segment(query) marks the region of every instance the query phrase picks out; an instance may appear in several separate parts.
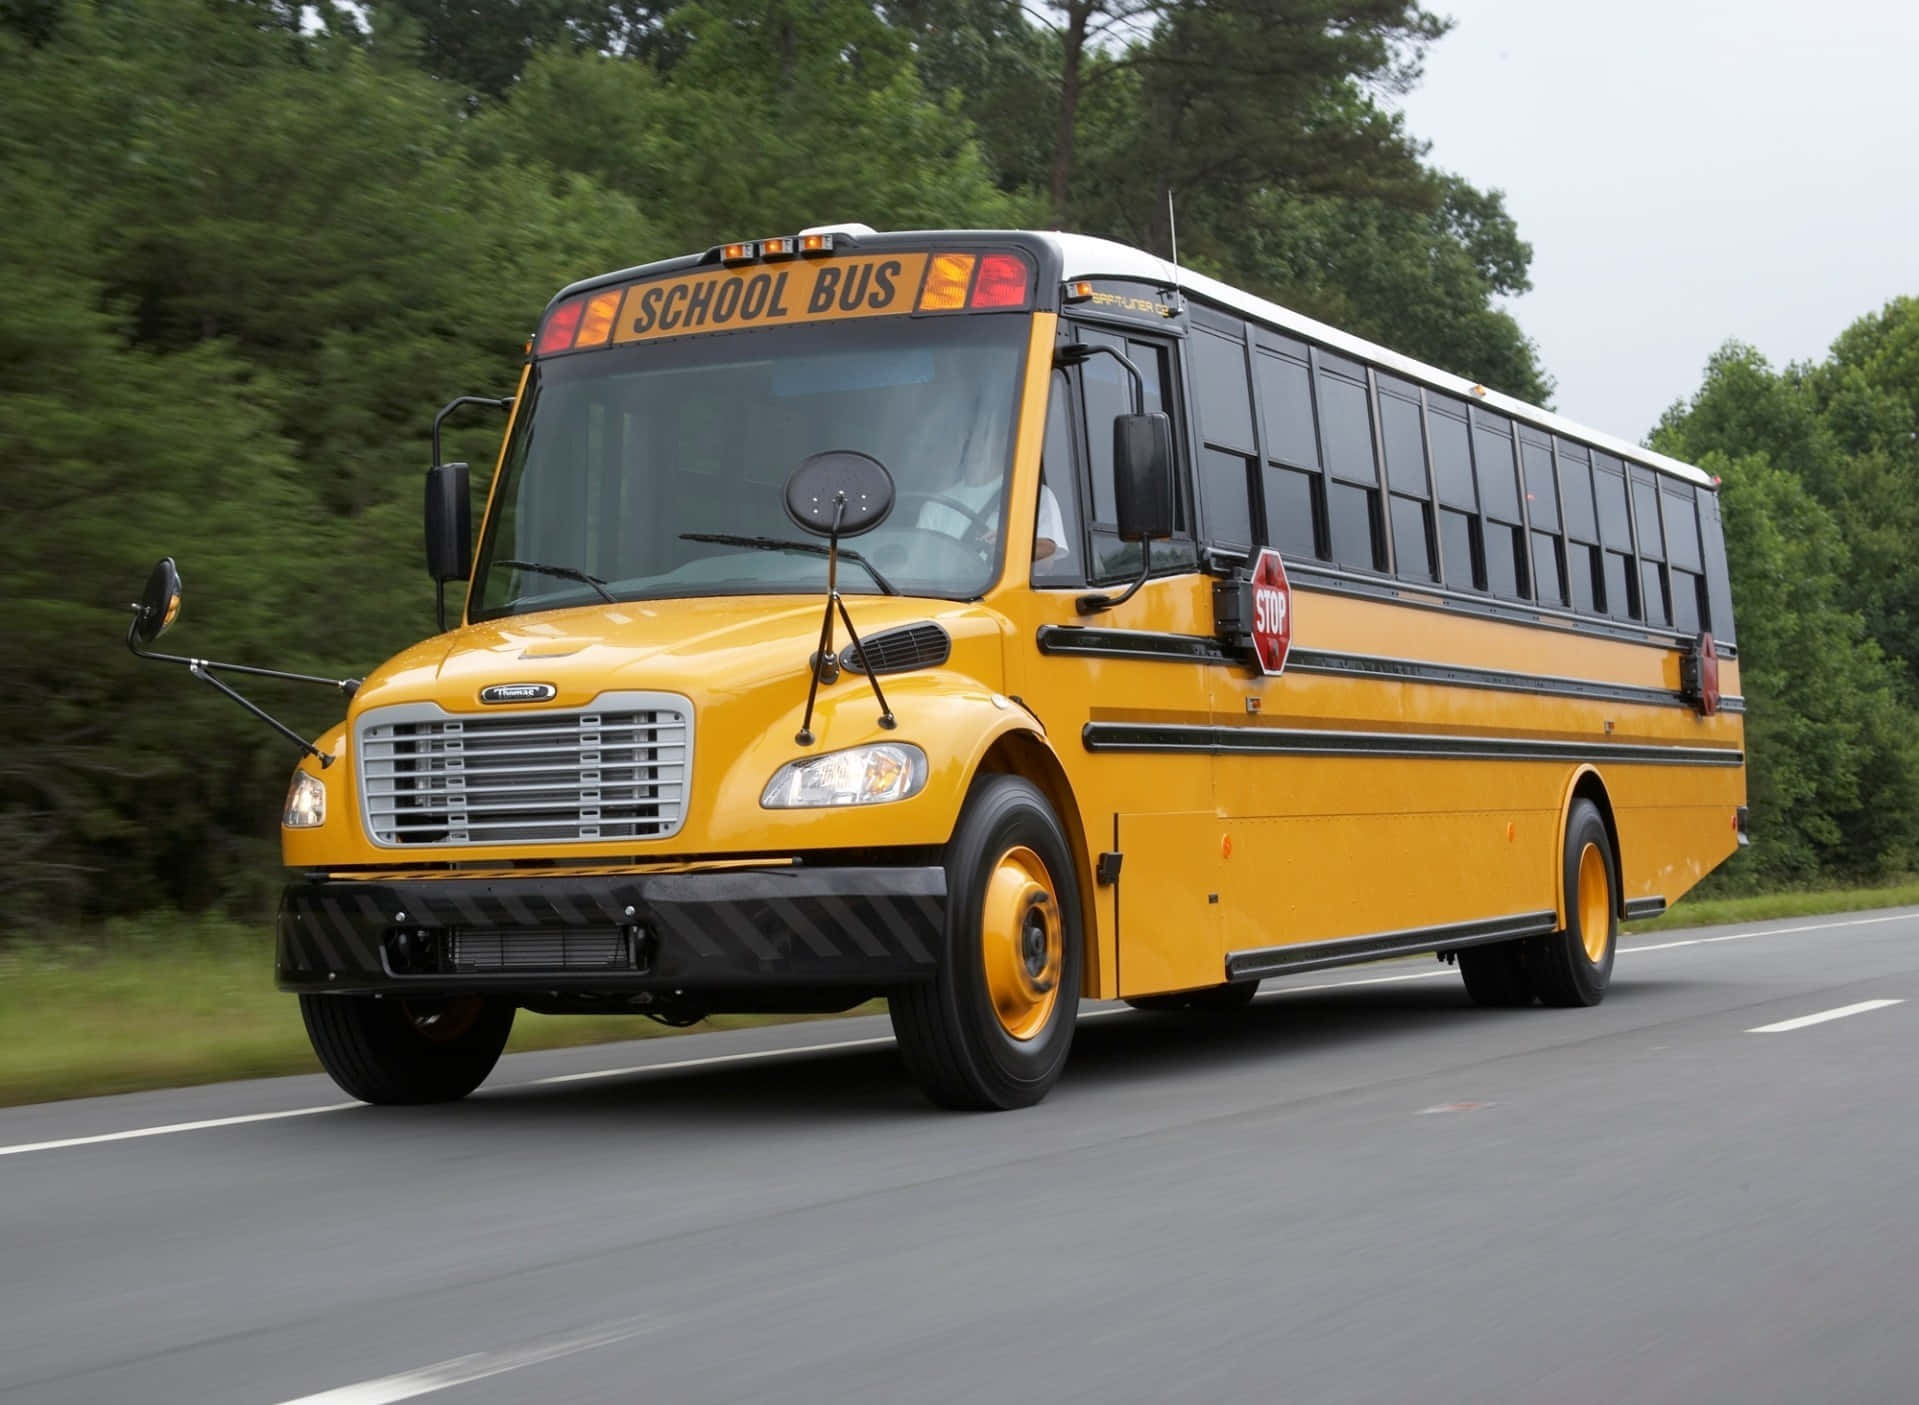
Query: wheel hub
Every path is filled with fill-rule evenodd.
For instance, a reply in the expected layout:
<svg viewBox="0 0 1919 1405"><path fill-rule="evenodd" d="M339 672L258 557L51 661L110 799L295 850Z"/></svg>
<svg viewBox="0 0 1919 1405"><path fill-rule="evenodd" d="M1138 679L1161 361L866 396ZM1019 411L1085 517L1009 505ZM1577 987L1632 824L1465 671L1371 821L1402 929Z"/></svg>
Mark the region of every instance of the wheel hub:
<svg viewBox="0 0 1919 1405"><path fill-rule="evenodd" d="M1023 1041L1037 1037L1047 1027L1057 1003L1063 953L1063 937L1056 894L1049 870L1034 850L1021 846L1004 853L988 875L981 910L981 948L988 995L1001 1028L1012 1038Z"/></svg>

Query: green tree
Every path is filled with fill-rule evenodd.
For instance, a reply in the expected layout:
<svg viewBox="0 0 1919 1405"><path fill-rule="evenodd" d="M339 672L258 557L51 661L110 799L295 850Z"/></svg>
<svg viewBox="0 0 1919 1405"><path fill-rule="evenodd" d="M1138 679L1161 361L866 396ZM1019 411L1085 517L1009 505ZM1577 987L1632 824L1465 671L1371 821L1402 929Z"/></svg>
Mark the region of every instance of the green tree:
<svg viewBox="0 0 1919 1405"><path fill-rule="evenodd" d="M1748 882L1766 884L1882 875L1908 870L1919 853L1919 722L1906 700L1899 670L1885 655L1852 602L1857 568L1841 519L1811 491L1807 480L1829 471L1830 441L1791 382L1775 375L1754 349L1731 343L1712 359L1701 391L1665 416L1654 444L1723 478L1722 501L1738 633L1740 680L1748 708L1746 720L1754 844L1735 869ZM1736 457L1719 445L1736 439L1742 446Z"/></svg>

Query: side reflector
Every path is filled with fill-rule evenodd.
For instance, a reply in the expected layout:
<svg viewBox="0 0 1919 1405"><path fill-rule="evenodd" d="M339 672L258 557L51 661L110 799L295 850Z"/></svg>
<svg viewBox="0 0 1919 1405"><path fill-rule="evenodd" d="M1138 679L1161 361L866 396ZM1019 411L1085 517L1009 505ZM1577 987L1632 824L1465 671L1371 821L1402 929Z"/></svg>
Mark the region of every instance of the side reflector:
<svg viewBox="0 0 1919 1405"><path fill-rule="evenodd" d="M588 302L573 344L575 348L590 348L604 346L609 338L624 294L623 290L615 289L597 294Z"/></svg>
<svg viewBox="0 0 1919 1405"><path fill-rule="evenodd" d="M1023 306L1028 298L1029 271L1024 260L1012 254L990 254L981 259L977 281L968 305L974 309L1015 308Z"/></svg>
<svg viewBox="0 0 1919 1405"><path fill-rule="evenodd" d="M549 315L539 334L535 348L536 354L543 355L570 349L585 307L585 299L575 298L559 305Z"/></svg>
<svg viewBox="0 0 1919 1405"><path fill-rule="evenodd" d="M935 254L929 262L918 304L919 311L956 310L964 308L976 257L968 254Z"/></svg>

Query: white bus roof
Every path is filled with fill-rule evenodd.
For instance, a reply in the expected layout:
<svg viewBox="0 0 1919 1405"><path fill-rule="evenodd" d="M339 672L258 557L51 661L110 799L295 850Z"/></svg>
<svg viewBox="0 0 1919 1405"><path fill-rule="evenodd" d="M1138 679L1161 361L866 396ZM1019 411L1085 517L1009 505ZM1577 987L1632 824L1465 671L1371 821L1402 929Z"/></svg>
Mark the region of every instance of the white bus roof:
<svg viewBox="0 0 1919 1405"><path fill-rule="evenodd" d="M1182 269L1148 252L1103 239L1061 232L1035 232L1035 237L1050 242L1062 257L1064 280L1111 278L1139 279L1180 290L1408 378L1500 411L1539 428L1571 437L1612 453L1710 487L1714 480L1696 467L1614 436L1583 426L1555 414L1415 360L1198 273Z"/></svg>

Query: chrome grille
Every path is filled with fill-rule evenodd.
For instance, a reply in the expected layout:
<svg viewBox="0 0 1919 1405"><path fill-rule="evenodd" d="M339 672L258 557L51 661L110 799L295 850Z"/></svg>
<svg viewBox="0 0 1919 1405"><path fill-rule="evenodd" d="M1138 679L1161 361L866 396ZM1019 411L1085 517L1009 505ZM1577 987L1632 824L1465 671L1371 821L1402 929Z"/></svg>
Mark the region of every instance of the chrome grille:
<svg viewBox="0 0 1919 1405"><path fill-rule="evenodd" d="M690 753L690 707L684 698L660 694L605 693L584 711L523 710L497 716L448 713L431 703L370 710L359 722L358 739L363 812L373 841L384 846L554 843L660 839L677 832L683 820Z"/></svg>

